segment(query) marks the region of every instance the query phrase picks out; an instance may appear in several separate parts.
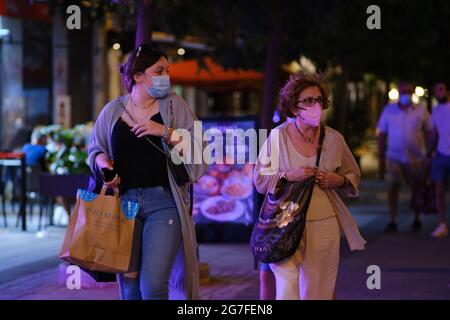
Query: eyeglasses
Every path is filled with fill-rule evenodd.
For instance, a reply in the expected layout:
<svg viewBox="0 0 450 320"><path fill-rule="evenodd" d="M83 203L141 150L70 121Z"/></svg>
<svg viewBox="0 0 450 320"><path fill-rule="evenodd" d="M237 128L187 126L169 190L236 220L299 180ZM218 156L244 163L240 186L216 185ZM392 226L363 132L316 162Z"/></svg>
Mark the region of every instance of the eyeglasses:
<svg viewBox="0 0 450 320"><path fill-rule="evenodd" d="M296 105L300 108L302 108L298 106L301 104L308 107L312 107L315 103L319 103L322 107L326 106L328 102L327 99L322 96L320 96L316 98L312 97L308 97L302 100L298 101L298 105Z"/></svg>

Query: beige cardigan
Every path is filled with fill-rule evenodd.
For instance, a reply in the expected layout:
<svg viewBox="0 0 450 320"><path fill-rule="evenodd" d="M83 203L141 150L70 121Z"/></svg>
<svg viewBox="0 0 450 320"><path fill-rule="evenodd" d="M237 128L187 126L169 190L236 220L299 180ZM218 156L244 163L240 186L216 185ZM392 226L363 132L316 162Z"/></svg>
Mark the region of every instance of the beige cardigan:
<svg viewBox="0 0 450 320"><path fill-rule="evenodd" d="M295 152L295 150L289 150L288 145L287 126L290 121L287 121L274 129L264 144L259 154L257 163L254 170L254 183L258 191L263 194L270 192L274 192L281 176L289 167L289 160L290 152ZM357 197L359 193L358 188L360 181L360 170L342 135L338 132L329 127L325 127L325 134L319 166L320 170L328 172L334 172L347 178L350 184L343 191L344 195L350 197ZM337 215L341 227L345 235L351 250L363 250L367 241L362 237L356 224L350 213L338 194L335 189L325 189L326 193ZM277 156L279 163L278 169L274 164ZM271 151L275 153L272 157ZM279 139L275 139L278 134Z"/></svg>

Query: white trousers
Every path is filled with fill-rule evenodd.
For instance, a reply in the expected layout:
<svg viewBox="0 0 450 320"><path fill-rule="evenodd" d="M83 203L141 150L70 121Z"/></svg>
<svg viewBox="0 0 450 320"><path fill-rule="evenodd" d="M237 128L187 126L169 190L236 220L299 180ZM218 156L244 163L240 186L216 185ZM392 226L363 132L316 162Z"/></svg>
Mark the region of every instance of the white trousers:
<svg viewBox="0 0 450 320"><path fill-rule="evenodd" d="M340 230L339 223L336 216L321 220L307 221L305 227L303 237L299 246L294 255L277 263L271 263L270 267L274 274L276 279L276 300L330 300L334 298L335 287L338 267L339 263L340 241Z"/></svg>

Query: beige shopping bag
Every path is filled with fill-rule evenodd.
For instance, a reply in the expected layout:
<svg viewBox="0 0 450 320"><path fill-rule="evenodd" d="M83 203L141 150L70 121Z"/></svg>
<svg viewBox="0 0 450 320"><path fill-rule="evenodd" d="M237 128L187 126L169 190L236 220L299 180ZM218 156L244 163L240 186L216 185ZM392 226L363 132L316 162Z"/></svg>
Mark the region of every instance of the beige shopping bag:
<svg viewBox="0 0 450 320"><path fill-rule="evenodd" d="M69 223L59 257L68 262L90 270L114 273L129 271L133 241L133 236L135 229L135 218L139 208L138 204L130 201L121 201L117 193L111 196L105 194L107 188L103 187L100 194L96 194L85 190L79 189L77 195L77 201Z"/></svg>

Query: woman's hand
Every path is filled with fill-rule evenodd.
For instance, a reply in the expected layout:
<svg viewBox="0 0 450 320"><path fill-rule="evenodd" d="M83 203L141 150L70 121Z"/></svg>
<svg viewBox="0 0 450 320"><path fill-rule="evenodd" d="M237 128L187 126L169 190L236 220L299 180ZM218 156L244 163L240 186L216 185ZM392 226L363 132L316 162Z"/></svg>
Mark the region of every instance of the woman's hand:
<svg viewBox="0 0 450 320"><path fill-rule="evenodd" d="M108 182L104 182L104 186L105 184L107 187L115 189L116 193L117 191L117 189L121 181L121 180L117 173L114 178L112 180Z"/></svg>
<svg viewBox="0 0 450 320"><path fill-rule="evenodd" d="M103 169L113 170L113 160L111 160L103 153L99 153L95 159L97 166L100 170ZM112 188L117 188L120 183L120 177L116 174L114 178L112 180L108 182L104 182L105 185Z"/></svg>
<svg viewBox="0 0 450 320"><path fill-rule="evenodd" d="M97 166L100 170L104 168L106 169L113 170L113 161L109 159L107 155L103 153L100 153L96 156L95 161L97 165Z"/></svg>
<svg viewBox="0 0 450 320"><path fill-rule="evenodd" d="M132 128L131 131L139 138L144 137L142 136L150 135L159 137L163 137L165 133L165 126L156 122L152 120L145 120L141 121Z"/></svg>
<svg viewBox="0 0 450 320"><path fill-rule="evenodd" d="M331 188L338 188L343 187L344 182L346 181L344 177L334 173L330 172L323 172L319 171L316 176L316 183L318 183L320 188L324 189Z"/></svg>
<svg viewBox="0 0 450 320"><path fill-rule="evenodd" d="M290 171L286 173L286 178L287 178L289 182L300 182L310 177L315 175L316 169L311 167L301 167Z"/></svg>

